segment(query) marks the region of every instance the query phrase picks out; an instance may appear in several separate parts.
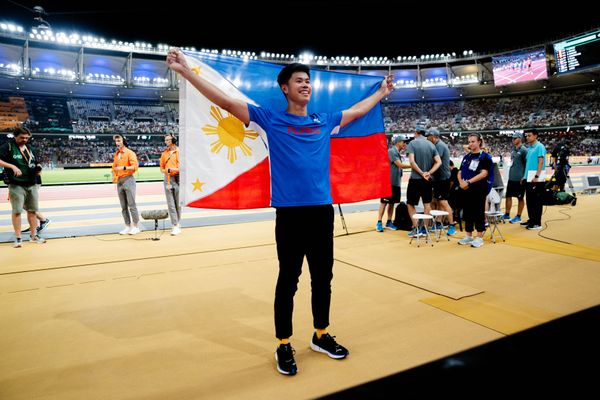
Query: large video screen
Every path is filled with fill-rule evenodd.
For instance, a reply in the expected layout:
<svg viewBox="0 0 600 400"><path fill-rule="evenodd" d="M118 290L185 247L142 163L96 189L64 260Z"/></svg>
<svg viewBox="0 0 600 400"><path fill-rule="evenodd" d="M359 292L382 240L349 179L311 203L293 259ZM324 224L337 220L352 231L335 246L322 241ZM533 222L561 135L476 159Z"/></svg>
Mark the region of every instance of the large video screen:
<svg viewBox="0 0 600 400"><path fill-rule="evenodd" d="M600 29L598 31L579 36L574 38L562 41L554 44L554 51L557 71L560 75L562 73L575 72L581 70L600 66Z"/></svg>
<svg viewBox="0 0 600 400"><path fill-rule="evenodd" d="M548 78L545 49L543 47L537 49L518 52L492 57L492 63L495 86L503 86L523 82L534 80L544 79Z"/></svg>

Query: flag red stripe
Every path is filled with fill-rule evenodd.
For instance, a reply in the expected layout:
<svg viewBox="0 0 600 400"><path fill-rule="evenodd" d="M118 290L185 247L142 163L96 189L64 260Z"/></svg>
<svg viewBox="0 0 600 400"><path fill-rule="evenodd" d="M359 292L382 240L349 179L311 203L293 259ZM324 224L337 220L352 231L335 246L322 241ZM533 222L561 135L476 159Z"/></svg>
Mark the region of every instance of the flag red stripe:
<svg viewBox="0 0 600 400"><path fill-rule="evenodd" d="M387 140L384 133L378 133L369 136L357 137L333 138L331 142L331 157L330 174L332 195L334 203L348 203L391 196L390 168L387 147Z"/></svg>
<svg viewBox="0 0 600 400"><path fill-rule="evenodd" d="M220 209L248 209L269 207L270 203L270 178L268 157L255 166L242 174L225 186L212 194L192 202L186 205L190 207Z"/></svg>

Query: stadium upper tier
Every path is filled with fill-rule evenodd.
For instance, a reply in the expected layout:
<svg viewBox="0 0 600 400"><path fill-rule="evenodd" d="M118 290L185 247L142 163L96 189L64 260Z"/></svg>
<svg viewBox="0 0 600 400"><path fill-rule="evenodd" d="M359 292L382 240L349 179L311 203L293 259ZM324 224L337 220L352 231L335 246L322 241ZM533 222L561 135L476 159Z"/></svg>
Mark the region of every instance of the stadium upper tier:
<svg viewBox="0 0 600 400"><path fill-rule="evenodd" d="M8 23L0 23L0 90L15 93L49 94L113 98L117 97L178 100L178 79L164 64L167 45L154 46L147 43L129 43L73 34L57 33L43 29L27 31ZM393 74L397 88L386 101L402 102L456 99L463 97L480 97L534 92L555 89L598 85L599 77L598 69L589 69L582 73L556 75L555 43L542 43L530 49L516 49L508 54L487 54L464 51L458 55L454 53L389 57L330 57L306 54L295 55L264 53L258 55L249 52L230 50L200 50L204 52L222 56L266 60L279 63L300 62L310 64L312 68L321 68L335 71L382 76ZM502 86L496 86L494 79L494 59L502 60ZM514 78L511 74L521 74L526 79Z"/></svg>

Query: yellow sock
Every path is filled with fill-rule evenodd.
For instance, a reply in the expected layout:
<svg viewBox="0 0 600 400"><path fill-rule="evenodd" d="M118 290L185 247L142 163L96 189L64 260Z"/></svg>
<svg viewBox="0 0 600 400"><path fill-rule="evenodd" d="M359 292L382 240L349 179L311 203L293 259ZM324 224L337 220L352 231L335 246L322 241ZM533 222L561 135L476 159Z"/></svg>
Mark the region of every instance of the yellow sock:
<svg viewBox="0 0 600 400"><path fill-rule="evenodd" d="M324 329L316 329L316 334L318 339L320 339L322 335L327 333L327 329L326 328Z"/></svg>
<svg viewBox="0 0 600 400"><path fill-rule="evenodd" d="M285 345L290 343L289 338L284 338L286 339L281 339L279 340L280 344Z"/></svg>

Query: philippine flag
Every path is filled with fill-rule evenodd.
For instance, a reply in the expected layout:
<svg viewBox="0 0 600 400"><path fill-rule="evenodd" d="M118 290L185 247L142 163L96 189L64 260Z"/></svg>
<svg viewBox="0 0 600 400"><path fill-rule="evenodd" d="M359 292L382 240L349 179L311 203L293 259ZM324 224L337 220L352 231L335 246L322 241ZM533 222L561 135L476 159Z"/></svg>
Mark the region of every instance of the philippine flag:
<svg viewBox="0 0 600 400"><path fill-rule="evenodd" d="M201 94L186 79L180 82L180 116L181 188L182 202L189 207L231 209L263 208L270 206L270 184L268 143L263 128L253 122L247 127L235 117L212 103ZM333 203L349 203L391 195L389 163L381 109L379 103L368 114L346 126L331 138L330 180ZM254 105L285 111L287 103L277 83L277 76L283 65L203 53L185 52L187 61L192 71L215 85L228 95ZM313 91L308 113L342 111L375 92L384 78L311 69Z"/></svg>

